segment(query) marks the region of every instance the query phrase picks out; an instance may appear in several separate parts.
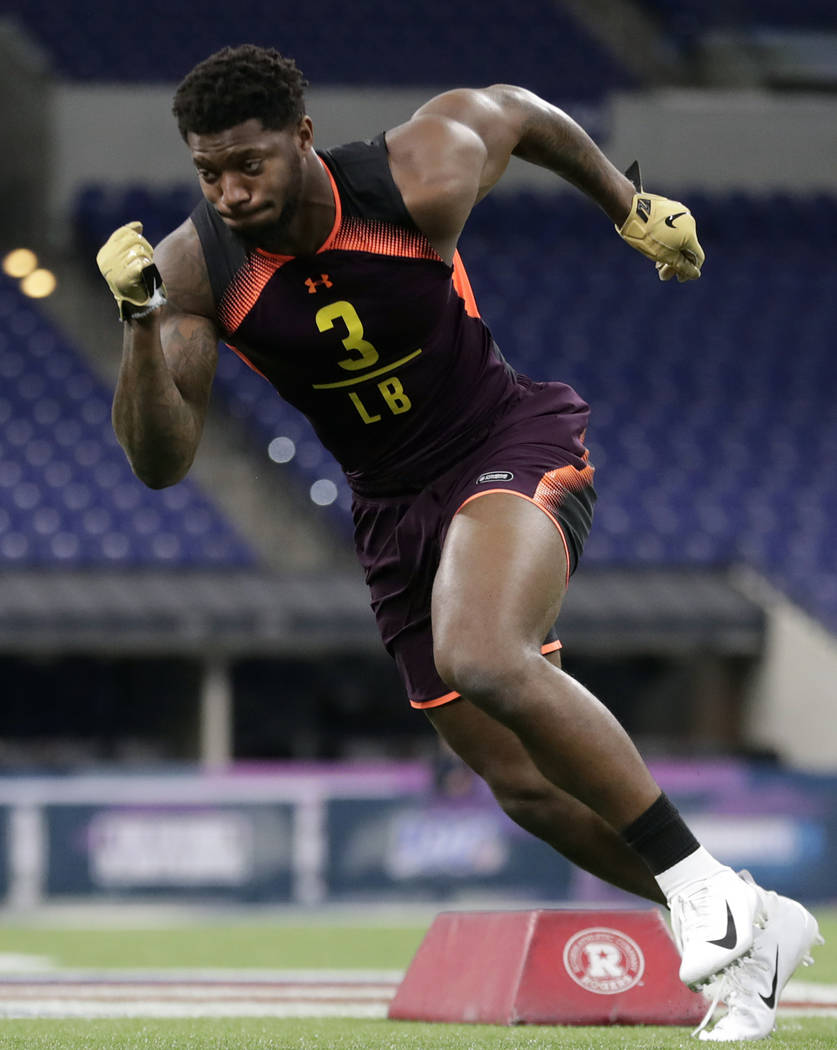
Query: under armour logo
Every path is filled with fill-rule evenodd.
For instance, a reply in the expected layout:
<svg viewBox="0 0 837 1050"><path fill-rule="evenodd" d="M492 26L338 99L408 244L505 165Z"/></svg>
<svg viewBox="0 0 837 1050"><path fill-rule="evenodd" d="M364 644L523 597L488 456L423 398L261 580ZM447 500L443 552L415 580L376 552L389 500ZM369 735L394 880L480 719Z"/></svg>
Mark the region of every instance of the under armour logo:
<svg viewBox="0 0 837 1050"><path fill-rule="evenodd" d="M307 278L304 283L308 288L309 294L315 294L319 286L323 286L325 288L331 288L333 284L328 275L324 273L320 275L320 279Z"/></svg>

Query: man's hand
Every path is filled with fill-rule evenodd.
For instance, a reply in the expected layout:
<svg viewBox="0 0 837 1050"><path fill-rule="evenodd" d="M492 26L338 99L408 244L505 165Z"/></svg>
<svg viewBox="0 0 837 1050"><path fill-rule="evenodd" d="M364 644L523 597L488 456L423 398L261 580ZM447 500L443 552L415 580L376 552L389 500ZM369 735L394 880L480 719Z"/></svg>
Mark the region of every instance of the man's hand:
<svg viewBox="0 0 837 1050"><path fill-rule="evenodd" d="M149 313L165 302L165 289L159 272L154 264L152 246L142 235L142 223L135 221L117 229L98 252L96 259L99 268L117 302L120 319L126 321Z"/></svg>
<svg viewBox="0 0 837 1050"><path fill-rule="evenodd" d="M666 281L676 276L679 282L697 279L700 275L705 255L697 239L695 222L689 210L681 203L653 194L639 191L634 195L630 211L624 223L616 230L626 242L655 262L660 279Z"/></svg>

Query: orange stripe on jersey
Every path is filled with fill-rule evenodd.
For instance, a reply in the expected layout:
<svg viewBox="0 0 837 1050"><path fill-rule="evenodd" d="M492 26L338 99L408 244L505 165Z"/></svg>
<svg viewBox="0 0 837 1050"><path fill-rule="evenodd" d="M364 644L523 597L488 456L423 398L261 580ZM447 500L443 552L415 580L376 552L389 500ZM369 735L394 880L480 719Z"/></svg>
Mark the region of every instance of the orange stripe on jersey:
<svg viewBox="0 0 837 1050"><path fill-rule="evenodd" d="M330 234L318 252L330 250L360 251L384 255L441 261L441 256L434 250L425 236L418 231L411 231L388 221L353 217L343 218L339 192L331 171L324 165L332 186L336 212L334 225Z"/></svg>
<svg viewBox="0 0 837 1050"><path fill-rule="evenodd" d="M249 255L246 262L238 271L224 293L218 308L218 318L228 332L235 332L255 304L268 282L281 267L293 257L287 256L270 255L257 251Z"/></svg>
<svg viewBox="0 0 837 1050"><path fill-rule="evenodd" d="M253 363L244 353L231 343L226 343L227 346L252 370L263 378L267 380L267 378Z"/></svg>
<svg viewBox="0 0 837 1050"><path fill-rule="evenodd" d="M441 261L441 257L432 247L425 236L419 232L408 230L387 221L352 217L346 217L329 245L331 250L359 251L382 255Z"/></svg>
<svg viewBox="0 0 837 1050"><path fill-rule="evenodd" d="M320 162L328 177L331 188L335 212L334 220L330 232L321 246L317 250L317 254L328 250L332 247L334 239L342 224L342 206L336 182L330 170L321 160ZM258 248L257 252L266 259L282 263L288 261L293 257L272 253L262 248Z"/></svg>
<svg viewBox="0 0 837 1050"><path fill-rule="evenodd" d="M461 257L457 249L454 254L453 269L453 284L458 295L464 301L466 312L469 316L476 318L480 317L473 292Z"/></svg>
<svg viewBox="0 0 837 1050"><path fill-rule="evenodd" d="M254 305L272 276L286 263L292 260L294 256L281 255L259 248L248 256L247 262L237 273L225 292L218 309L218 316L227 331L234 332L241 324ZM330 249L342 222L342 208L335 180L327 167L323 165L331 185L335 209L335 217L330 233L317 253Z"/></svg>
<svg viewBox="0 0 837 1050"><path fill-rule="evenodd" d="M318 249L318 253L328 250L333 246L333 241L341 227L342 223L342 207L339 192L334 178L328 167L321 160L321 163L327 174L329 179L332 191L335 209L335 218L331 231L322 246Z"/></svg>

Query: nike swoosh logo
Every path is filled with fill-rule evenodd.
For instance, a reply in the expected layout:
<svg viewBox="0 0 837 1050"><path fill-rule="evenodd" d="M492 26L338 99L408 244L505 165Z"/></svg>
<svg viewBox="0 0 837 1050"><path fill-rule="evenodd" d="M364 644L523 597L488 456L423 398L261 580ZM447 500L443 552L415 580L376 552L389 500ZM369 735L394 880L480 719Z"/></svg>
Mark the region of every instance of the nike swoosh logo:
<svg viewBox="0 0 837 1050"><path fill-rule="evenodd" d="M683 212L673 214L666 217L664 221L667 226L671 228L675 228L675 220L684 215L688 213L685 211L681 211Z"/></svg>
<svg viewBox="0 0 837 1050"><path fill-rule="evenodd" d="M776 1002L776 998L778 971L778 964L779 950L777 945L776 954L776 959L771 991L768 997L762 996L759 992L759 996L768 1008L772 1010L775 1006Z"/></svg>
<svg viewBox="0 0 837 1050"><path fill-rule="evenodd" d="M708 943L714 944L722 948L729 949L734 947L737 942L737 933L735 923L728 902L727 904L727 927L725 935L721 939L708 941Z"/></svg>

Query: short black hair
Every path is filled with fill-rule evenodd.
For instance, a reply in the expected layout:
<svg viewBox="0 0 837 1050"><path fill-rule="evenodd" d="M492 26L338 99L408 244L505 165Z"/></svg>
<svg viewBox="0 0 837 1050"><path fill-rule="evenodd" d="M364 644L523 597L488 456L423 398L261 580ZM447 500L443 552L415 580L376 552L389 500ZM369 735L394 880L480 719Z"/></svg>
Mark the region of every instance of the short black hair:
<svg viewBox="0 0 837 1050"><path fill-rule="evenodd" d="M220 132L253 118L258 118L266 129L279 130L298 123L305 114L304 92L307 82L293 60L284 56L277 51L250 44L222 48L199 63L188 73L177 88L172 109L184 141L188 133L209 134Z"/></svg>

